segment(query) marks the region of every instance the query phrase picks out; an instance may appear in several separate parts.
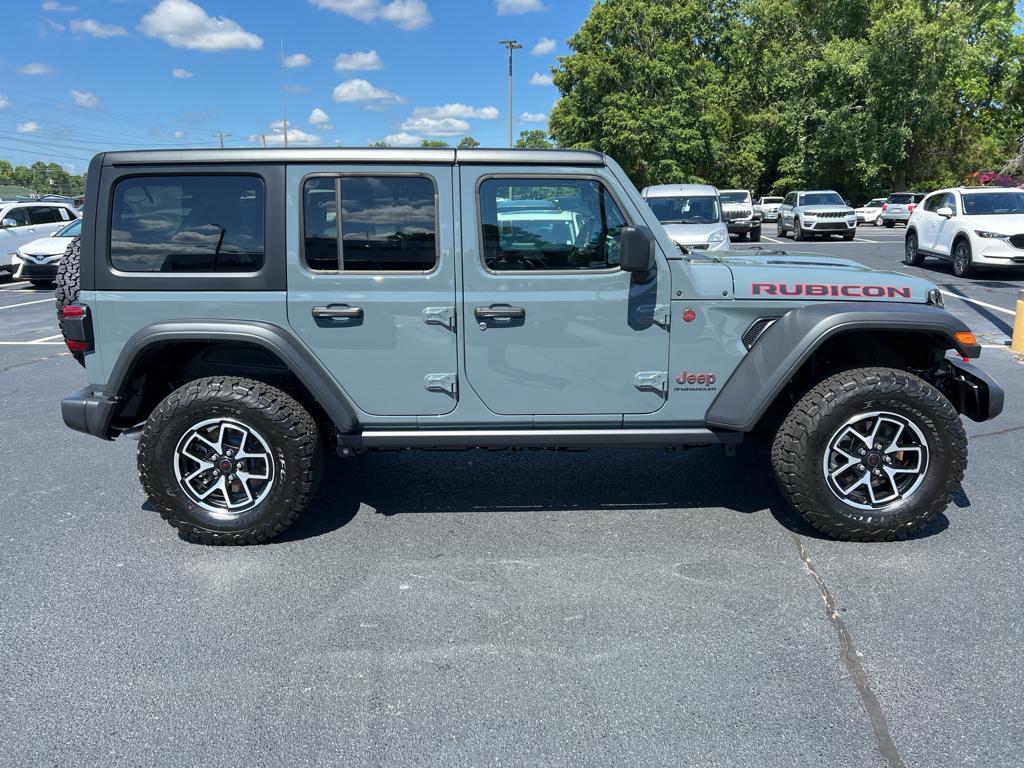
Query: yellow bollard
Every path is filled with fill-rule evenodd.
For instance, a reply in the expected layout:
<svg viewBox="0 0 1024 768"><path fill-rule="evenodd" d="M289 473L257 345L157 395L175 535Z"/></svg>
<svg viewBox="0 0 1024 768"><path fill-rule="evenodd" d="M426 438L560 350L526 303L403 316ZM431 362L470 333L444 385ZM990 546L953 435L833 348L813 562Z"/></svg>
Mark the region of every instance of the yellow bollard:
<svg viewBox="0 0 1024 768"><path fill-rule="evenodd" d="M1024 353L1024 290L1019 290L1016 305L1016 313L1012 339L1010 349L1015 352Z"/></svg>

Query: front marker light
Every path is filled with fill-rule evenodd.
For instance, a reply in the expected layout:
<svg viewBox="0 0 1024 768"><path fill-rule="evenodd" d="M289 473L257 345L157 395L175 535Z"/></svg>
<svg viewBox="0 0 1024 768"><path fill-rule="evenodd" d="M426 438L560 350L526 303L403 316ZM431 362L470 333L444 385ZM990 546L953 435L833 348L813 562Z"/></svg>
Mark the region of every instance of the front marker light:
<svg viewBox="0 0 1024 768"><path fill-rule="evenodd" d="M976 235L984 239L989 239L1008 240L1010 236L990 231L980 230L975 230Z"/></svg>
<svg viewBox="0 0 1024 768"><path fill-rule="evenodd" d="M720 230L715 230L717 231L712 232L708 239L708 243L715 243L727 241L728 237L727 233Z"/></svg>

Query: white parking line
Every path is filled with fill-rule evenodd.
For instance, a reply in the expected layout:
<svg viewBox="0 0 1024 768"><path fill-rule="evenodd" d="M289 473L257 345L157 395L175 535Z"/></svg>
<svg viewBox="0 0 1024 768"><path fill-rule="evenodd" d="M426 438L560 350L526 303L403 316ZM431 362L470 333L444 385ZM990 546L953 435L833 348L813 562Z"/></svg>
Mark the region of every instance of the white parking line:
<svg viewBox="0 0 1024 768"><path fill-rule="evenodd" d="M29 285L29 281L22 281L24 282L10 283L0 289L0 291L5 291Z"/></svg>
<svg viewBox="0 0 1024 768"><path fill-rule="evenodd" d="M52 341L47 339L60 338L58 337L48 337L45 339L30 341L0 341L0 345L32 345L36 346L49 345L63 345L64 341Z"/></svg>
<svg viewBox="0 0 1024 768"><path fill-rule="evenodd" d="M53 303L55 299L44 299L42 300L38 300L20 303L9 305L4 306L0 305L0 310L13 308L44 303Z"/></svg>
<svg viewBox="0 0 1024 768"><path fill-rule="evenodd" d="M763 235L762 234L761 238L770 242L777 244L782 244L781 240L774 239L770 237Z"/></svg>
<svg viewBox="0 0 1024 768"><path fill-rule="evenodd" d="M858 236L855 239L856 242L864 242L878 244L884 242L882 241L872 240Z"/></svg>
<svg viewBox="0 0 1024 768"><path fill-rule="evenodd" d="M971 303L996 311L1012 316L1016 316L1016 312L975 299L970 298L954 293L939 289L943 295Z"/></svg>

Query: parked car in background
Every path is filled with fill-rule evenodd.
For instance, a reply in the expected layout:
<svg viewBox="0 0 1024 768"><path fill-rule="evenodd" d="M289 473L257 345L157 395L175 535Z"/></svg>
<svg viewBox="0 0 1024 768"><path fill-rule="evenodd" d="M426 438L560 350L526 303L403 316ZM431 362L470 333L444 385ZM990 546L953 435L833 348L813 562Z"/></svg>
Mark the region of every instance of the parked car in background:
<svg viewBox="0 0 1024 768"><path fill-rule="evenodd" d="M722 206L723 218L726 224L729 234L736 234L741 241L748 236L752 242L760 241L761 231L761 219L755 213L749 190L719 190L719 195Z"/></svg>
<svg viewBox="0 0 1024 768"><path fill-rule="evenodd" d="M641 193L674 242L687 249L712 250L727 248L729 244L729 232L722 218L718 191L713 186L694 184L668 184L647 187Z"/></svg>
<svg viewBox="0 0 1024 768"><path fill-rule="evenodd" d="M5 270L13 271L15 252L22 246L29 242L51 234L79 217L71 204L56 202L26 201L0 202L0 271Z"/></svg>
<svg viewBox="0 0 1024 768"><path fill-rule="evenodd" d="M904 263L918 267L928 255L952 262L954 274L960 277L968 277L979 267L1024 267L1024 188L963 188L938 190L927 196L911 215L906 232Z"/></svg>
<svg viewBox="0 0 1024 768"><path fill-rule="evenodd" d="M760 218L762 222L769 221L775 222L778 218L778 212L784 198L772 196L763 196L757 200L754 206L755 214L760 214Z"/></svg>
<svg viewBox="0 0 1024 768"><path fill-rule="evenodd" d="M857 223L857 217L855 212L836 191L832 190L792 191L785 198L779 212L778 233L780 237L785 237L788 233L792 233L794 240L803 240L813 236L828 236L838 234L848 241L854 239Z"/></svg>
<svg viewBox="0 0 1024 768"><path fill-rule="evenodd" d="M881 219L881 214L887 198L874 198L855 210L857 218L858 224L872 224L879 227L882 224Z"/></svg>
<svg viewBox="0 0 1024 768"><path fill-rule="evenodd" d="M34 240L20 247L13 258L14 278L20 280L29 280L34 286L42 287L51 285L55 281L60 260L72 240L81 234L81 220L74 220L49 236Z"/></svg>
<svg viewBox="0 0 1024 768"><path fill-rule="evenodd" d="M890 229L897 223L906 225L917 205L921 203L926 195L922 193L906 192L891 193L882 207L881 220L883 225Z"/></svg>

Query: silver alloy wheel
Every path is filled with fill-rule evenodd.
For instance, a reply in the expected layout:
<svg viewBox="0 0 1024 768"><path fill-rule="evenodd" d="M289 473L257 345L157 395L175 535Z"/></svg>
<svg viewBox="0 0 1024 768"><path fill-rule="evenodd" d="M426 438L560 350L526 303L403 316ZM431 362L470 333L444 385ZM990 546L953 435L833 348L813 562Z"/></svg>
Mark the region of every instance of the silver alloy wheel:
<svg viewBox="0 0 1024 768"><path fill-rule="evenodd" d="M954 256L954 270L959 274L965 274L969 271L970 265L970 258L967 246L963 241L958 243Z"/></svg>
<svg viewBox="0 0 1024 768"><path fill-rule="evenodd" d="M827 484L834 495L847 505L864 510L878 510L908 498L917 491L924 479L928 469L929 449L925 436L913 421L892 412L873 411L855 416L843 424L831 437L823 457L822 470Z"/></svg>
<svg viewBox="0 0 1024 768"><path fill-rule="evenodd" d="M917 239L916 235L911 235L907 237L905 245L905 264L912 265L916 258L917 254Z"/></svg>
<svg viewBox="0 0 1024 768"><path fill-rule="evenodd" d="M222 417L204 420L188 429L178 443L174 456L174 472L180 488L192 502L206 510L216 519L229 520L253 508L266 498L272 488L275 474L275 464L272 451L262 436L253 428L235 419Z"/></svg>

